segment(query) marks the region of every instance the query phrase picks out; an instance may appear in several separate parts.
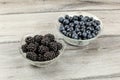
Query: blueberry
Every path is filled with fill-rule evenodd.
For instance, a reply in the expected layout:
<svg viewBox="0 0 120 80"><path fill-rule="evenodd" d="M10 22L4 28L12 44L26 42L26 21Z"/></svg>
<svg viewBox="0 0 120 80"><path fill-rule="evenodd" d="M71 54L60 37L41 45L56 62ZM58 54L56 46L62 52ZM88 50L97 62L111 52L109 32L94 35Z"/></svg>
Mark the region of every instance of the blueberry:
<svg viewBox="0 0 120 80"><path fill-rule="evenodd" d="M75 19L74 23L75 25L79 25L79 21L76 21Z"/></svg>
<svg viewBox="0 0 120 80"><path fill-rule="evenodd" d="M66 36L67 31L66 33L65 29L64 31L61 32Z"/></svg>
<svg viewBox="0 0 120 80"><path fill-rule="evenodd" d="M85 22L81 21L79 22L80 26L83 26L85 24L83 23Z"/></svg>
<svg viewBox="0 0 120 80"><path fill-rule="evenodd" d="M73 21L73 17L69 17L69 21L72 22Z"/></svg>
<svg viewBox="0 0 120 80"><path fill-rule="evenodd" d="M76 34L76 31L73 31L72 34Z"/></svg>
<svg viewBox="0 0 120 80"><path fill-rule="evenodd" d="M67 32L66 35L71 38L72 36L71 32Z"/></svg>
<svg viewBox="0 0 120 80"><path fill-rule="evenodd" d="M65 19L69 19L69 15L65 15Z"/></svg>
<svg viewBox="0 0 120 80"><path fill-rule="evenodd" d="M92 22L91 25L95 27L98 25L94 22Z"/></svg>
<svg viewBox="0 0 120 80"><path fill-rule="evenodd" d="M89 17L89 21L93 21L93 17Z"/></svg>
<svg viewBox="0 0 120 80"><path fill-rule="evenodd" d="M64 26L62 25L61 24L59 30L61 31L65 30Z"/></svg>
<svg viewBox="0 0 120 80"><path fill-rule="evenodd" d="M91 39L92 37L92 35L87 35L87 39Z"/></svg>
<svg viewBox="0 0 120 80"><path fill-rule="evenodd" d="M91 31L94 31L94 27L91 27Z"/></svg>
<svg viewBox="0 0 120 80"><path fill-rule="evenodd" d="M84 25L79 28L81 29L85 29L86 27Z"/></svg>
<svg viewBox="0 0 120 80"><path fill-rule="evenodd" d="M86 22L85 24L87 27L92 25L91 24L90 22Z"/></svg>
<svg viewBox="0 0 120 80"><path fill-rule="evenodd" d="M70 23L69 26L74 27L74 23Z"/></svg>
<svg viewBox="0 0 120 80"><path fill-rule="evenodd" d="M69 25L65 25L65 26L66 31L69 27Z"/></svg>
<svg viewBox="0 0 120 80"><path fill-rule="evenodd" d="M78 33L77 33L79 37L83 34L79 31Z"/></svg>
<svg viewBox="0 0 120 80"><path fill-rule="evenodd" d="M92 34L92 38L94 38L96 36L93 32Z"/></svg>
<svg viewBox="0 0 120 80"><path fill-rule="evenodd" d="M97 32L99 31L95 30L92 32L96 35L99 33Z"/></svg>
<svg viewBox="0 0 120 80"><path fill-rule="evenodd" d="M80 15L79 17L79 21L81 21L83 17L83 15Z"/></svg>
<svg viewBox="0 0 120 80"><path fill-rule="evenodd" d="M69 20L68 19L64 19L63 23L64 25L68 25L69 24Z"/></svg>
<svg viewBox="0 0 120 80"><path fill-rule="evenodd" d="M70 28L67 28L66 31L69 32L71 31Z"/></svg>
<svg viewBox="0 0 120 80"><path fill-rule="evenodd" d="M61 23L63 23L64 19L65 18L61 17L57 20Z"/></svg>
<svg viewBox="0 0 120 80"><path fill-rule="evenodd" d="M72 38L74 39L78 39L79 38L77 34L72 34Z"/></svg>
<svg viewBox="0 0 120 80"><path fill-rule="evenodd" d="M81 31L79 32L84 32L86 30L83 28L79 30Z"/></svg>
<svg viewBox="0 0 120 80"><path fill-rule="evenodd" d="M75 28L75 31L76 33L80 31L80 29L79 28Z"/></svg>
<svg viewBox="0 0 120 80"><path fill-rule="evenodd" d="M88 21L89 17L87 16L86 15L83 19L83 21Z"/></svg>
<svg viewBox="0 0 120 80"><path fill-rule="evenodd" d="M75 28L80 28L80 25L76 25Z"/></svg>
<svg viewBox="0 0 120 80"><path fill-rule="evenodd" d="M75 29L72 27L70 27L71 31L73 31Z"/></svg>
<svg viewBox="0 0 120 80"><path fill-rule="evenodd" d="M94 22L98 25L100 25L100 21L98 20L94 20Z"/></svg>
<svg viewBox="0 0 120 80"><path fill-rule="evenodd" d="M87 27L87 30L92 30L92 28L91 27Z"/></svg>
<svg viewBox="0 0 120 80"><path fill-rule="evenodd" d="M74 20L78 20L78 16L74 15L73 18Z"/></svg>
<svg viewBox="0 0 120 80"><path fill-rule="evenodd" d="M67 28L66 31L68 32L72 32L73 30L73 28L71 27L69 28Z"/></svg>
<svg viewBox="0 0 120 80"><path fill-rule="evenodd" d="M100 30L100 26L96 26L95 28L98 32Z"/></svg>
<svg viewBox="0 0 120 80"><path fill-rule="evenodd" d="M89 30L86 31L87 34L91 34L91 31Z"/></svg>
<svg viewBox="0 0 120 80"><path fill-rule="evenodd" d="M78 35L76 35L75 34L74 39L79 39Z"/></svg>
<svg viewBox="0 0 120 80"><path fill-rule="evenodd" d="M82 35L83 38L86 38L87 34L86 32L83 32Z"/></svg>

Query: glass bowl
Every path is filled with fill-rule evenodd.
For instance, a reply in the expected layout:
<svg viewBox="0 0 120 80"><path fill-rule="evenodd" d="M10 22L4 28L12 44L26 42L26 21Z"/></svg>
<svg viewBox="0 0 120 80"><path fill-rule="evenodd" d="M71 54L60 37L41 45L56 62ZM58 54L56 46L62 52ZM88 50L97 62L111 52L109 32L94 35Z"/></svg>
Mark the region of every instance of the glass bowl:
<svg viewBox="0 0 120 80"><path fill-rule="evenodd" d="M87 45L92 41L96 39L98 37L99 37L103 29L102 25L102 21L96 16L89 13L83 12L79 13L73 13L67 14L67 15L73 16L76 15L80 15L92 17L97 20L99 20L101 24L100 23L100 28L101 28L97 35L98 36L96 36L93 38L85 40L79 40L70 38L62 34L59 30L60 23L58 21L57 24L57 29L60 34L61 34L61 38L63 38L66 43L76 46L83 46ZM61 17L65 16L66 14L64 14L62 15L58 16Z"/></svg>
<svg viewBox="0 0 120 80"><path fill-rule="evenodd" d="M23 52L21 48L21 47L19 49L22 56L31 64L38 67L46 67L46 66L51 64L57 61L59 57L63 54L65 46L65 45L62 39L57 37L58 36L54 34L55 38L55 40L61 43L62 43L63 47L60 51L59 49L60 54L58 56L51 60L47 61L33 61L27 58L26 57L26 53ZM25 44L25 38L29 36L33 36L32 37L35 35L40 35L38 34L43 35L50 33L53 34L52 32L48 31L43 31L39 33L29 34L23 36L21 42L20 41L20 46L23 46L21 45Z"/></svg>

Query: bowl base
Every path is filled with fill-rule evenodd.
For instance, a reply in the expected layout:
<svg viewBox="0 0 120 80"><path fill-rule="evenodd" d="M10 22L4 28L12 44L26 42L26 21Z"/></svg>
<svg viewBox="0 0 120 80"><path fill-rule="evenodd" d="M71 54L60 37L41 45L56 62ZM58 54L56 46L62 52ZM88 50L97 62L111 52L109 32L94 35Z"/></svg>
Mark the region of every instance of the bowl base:
<svg viewBox="0 0 120 80"><path fill-rule="evenodd" d="M65 40L63 41L69 45L78 47L81 46L85 46L89 44L91 42L84 42L78 41L80 42L73 42L72 40L72 42L68 40L63 39Z"/></svg>

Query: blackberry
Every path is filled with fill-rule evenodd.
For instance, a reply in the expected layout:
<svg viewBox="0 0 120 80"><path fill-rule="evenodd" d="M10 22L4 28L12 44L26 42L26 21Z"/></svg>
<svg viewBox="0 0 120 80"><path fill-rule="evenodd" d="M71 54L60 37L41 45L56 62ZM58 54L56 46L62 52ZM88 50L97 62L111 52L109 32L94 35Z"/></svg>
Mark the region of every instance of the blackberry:
<svg viewBox="0 0 120 80"><path fill-rule="evenodd" d="M44 56L40 54L39 53L37 60L40 61L44 61Z"/></svg>
<svg viewBox="0 0 120 80"><path fill-rule="evenodd" d="M32 52L36 51L37 48L35 44L34 43L30 43L27 47L27 48L29 52Z"/></svg>
<svg viewBox="0 0 120 80"><path fill-rule="evenodd" d="M61 53L58 51L56 52L55 53L55 57L56 57Z"/></svg>
<svg viewBox="0 0 120 80"><path fill-rule="evenodd" d="M39 45L39 43L38 42L34 42L34 43L36 46L37 48Z"/></svg>
<svg viewBox="0 0 120 80"><path fill-rule="evenodd" d="M40 47L39 45L38 52L40 54L44 54L44 53L49 51L49 48L46 46L41 45Z"/></svg>
<svg viewBox="0 0 120 80"><path fill-rule="evenodd" d="M57 42L57 49L60 50L62 49L63 45L61 43Z"/></svg>
<svg viewBox="0 0 120 80"><path fill-rule="evenodd" d="M55 54L52 50L51 52L46 52L44 55L44 60L46 61L54 59L56 55Z"/></svg>
<svg viewBox="0 0 120 80"><path fill-rule="evenodd" d="M55 36L54 35L49 33L50 34L47 34L43 37L47 37L51 40L49 41L54 41L55 40Z"/></svg>
<svg viewBox="0 0 120 80"><path fill-rule="evenodd" d="M35 42L34 41L33 37L29 36L25 39L25 41L27 44L31 43Z"/></svg>
<svg viewBox="0 0 120 80"><path fill-rule="evenodd" d="M50 42L50 39L48 37L44 37L41 41L41 44L45 46L48 46Z"/></svg>
<svg viewBox="0 0 120 80"><path fill-rule="evenodd" d="M35 35L34 38L35 42L41 43L41 41L43 37L42 35Z"/></svg>
<svg viewBox="0 0 120 80"><path fill-rule="evenodd" d="M37 54L33 52L27 52L26 57L27 58L33 61L36 61L37 59Z"/></svg>
<svg viewBox="0 0 120 80"><path fill-rule="evenodd" d="M49 45L50 50L55 51L59 50L57 48L57 43L55 42L51 42Z"/></svg>
<svg viewBox="0 0 120 80"><path fill-rule="evenodd" d="M27 44L24 44L24 46L23 44L21 48L23 52L27 52L28 51L27 48Z"/></svg>

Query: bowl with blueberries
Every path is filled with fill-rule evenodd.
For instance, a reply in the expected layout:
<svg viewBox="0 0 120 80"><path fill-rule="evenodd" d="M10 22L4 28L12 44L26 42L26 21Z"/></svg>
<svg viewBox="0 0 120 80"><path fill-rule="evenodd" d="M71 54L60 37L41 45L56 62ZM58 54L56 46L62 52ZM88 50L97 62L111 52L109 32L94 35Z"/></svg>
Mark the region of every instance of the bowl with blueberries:
<svg viewBox="0 0 120 80"><path fill-rule="evenodd" d="M77 14L66 14L62 16L59 17L58 21L58 25L57 27L65 42L71 45L78 46L83 46L87 45L92 41L96 39L100 34L102 30L102 21L97 17L96 16L89 13L81 12L83 13Z"/></svg>
<svg viewBox="0 0 120 80"><path fill-rule="evenodd" d="M60 38L59 38L54 34L47 31L42 31L41 33L37 33L24 35L21 41L21 47L19 48L20 50L20 52L25 59L31 64L38 67L45 67L50 64L56 61L57 61L57 60L61 55L63 53L64 49L65 46Z"/></svg>

